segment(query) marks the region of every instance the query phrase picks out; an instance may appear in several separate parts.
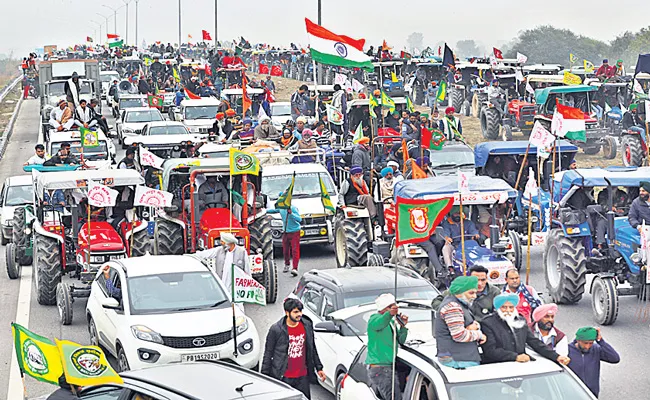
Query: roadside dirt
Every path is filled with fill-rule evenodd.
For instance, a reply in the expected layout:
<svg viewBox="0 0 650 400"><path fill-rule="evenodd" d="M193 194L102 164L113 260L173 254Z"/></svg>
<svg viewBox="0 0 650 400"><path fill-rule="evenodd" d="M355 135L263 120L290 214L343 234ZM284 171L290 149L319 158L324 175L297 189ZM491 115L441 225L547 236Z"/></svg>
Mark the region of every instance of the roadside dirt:
<svg viewBox="0 0 650 400"><path fill-rule="evenodd" d="M0 136L2 136L4 132L6 126L10 119L12 115L17 102L19 98L22 93L20 85L18 85L7 95L2 103L0 103Z"/></svg>

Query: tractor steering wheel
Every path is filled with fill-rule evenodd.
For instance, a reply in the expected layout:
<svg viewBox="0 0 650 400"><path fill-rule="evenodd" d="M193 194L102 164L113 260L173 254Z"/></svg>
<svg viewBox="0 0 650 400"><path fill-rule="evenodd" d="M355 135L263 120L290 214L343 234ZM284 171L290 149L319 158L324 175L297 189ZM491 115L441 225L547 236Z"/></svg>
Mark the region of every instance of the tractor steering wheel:
<svg viewBox="0 0 650 400"><path fill-rule="evenodd" d="M223 202L206 202L204 205L205 209L214 208L229 208L228 204ZM222 207L218 206L221 205Z"/></svg>

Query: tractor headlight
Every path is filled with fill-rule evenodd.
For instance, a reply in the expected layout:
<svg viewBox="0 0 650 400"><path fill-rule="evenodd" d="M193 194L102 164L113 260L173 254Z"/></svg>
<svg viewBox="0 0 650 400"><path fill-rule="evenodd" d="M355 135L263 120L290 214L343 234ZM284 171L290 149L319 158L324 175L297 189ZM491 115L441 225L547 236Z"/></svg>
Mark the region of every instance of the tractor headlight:
<svg viewBox="0 0 650 400"><path fill-rule="evenodd" d="M236 325L235 323L237 335L239 335L246 331L248 328L248 321L246 317L242 316L238 316L236 319Z"/></svg>
<svg viewBox="0 0 650 400"><path fill-rule="evenodd" d="M578 227L574 227L572 228L568 228L566 229L568 234L579 234L580 232L580 228Z"/></svg>
<svg viewBox="0 0 650 400"><path fill-rule="evenodd" d="M630 257L631 261L636 264L639 265L641 264L642 260L642 255L637 252L634 252Z"/></svg>
<svg viewBox="0 0 650 400"><path fill-rule="evenodd" d="M24 230L25 235L30 235L31 233L31 229L28 227L27 226Z"/></svg>
<svg viewBox="0 0 650 400"><path fill-rule="evenodd" d="M161 335L154 331L143 325L135 325L131 327L132 333L137 339L150 342L156 343L163 344L163 341Z"/></svg>

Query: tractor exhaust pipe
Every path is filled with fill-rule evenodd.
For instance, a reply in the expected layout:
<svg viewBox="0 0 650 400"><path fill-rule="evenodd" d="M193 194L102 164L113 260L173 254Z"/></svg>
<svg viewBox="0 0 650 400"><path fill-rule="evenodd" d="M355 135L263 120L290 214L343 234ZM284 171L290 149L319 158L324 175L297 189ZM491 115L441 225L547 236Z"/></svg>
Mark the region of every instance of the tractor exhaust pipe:
<svg viewBox="0 0 650 400"><path fill-rule="evenodd" d="M609 244L608 245L609 247L613 247L613 244L616 238L616 235L614 227L614 220L615 214L613 210L613 187L610 180L605 177L604 179L608 185L608 200L607 223L607 235Z"/></svg>
<svg viewBox="0 0 650 400"><path fill-rule="evenodd" d="M490 233L490 246L494 252L495 245L499 243L500 231L499 227L497 223L497 214L496 203L491 206L491 223L489 227Z"/></svg>

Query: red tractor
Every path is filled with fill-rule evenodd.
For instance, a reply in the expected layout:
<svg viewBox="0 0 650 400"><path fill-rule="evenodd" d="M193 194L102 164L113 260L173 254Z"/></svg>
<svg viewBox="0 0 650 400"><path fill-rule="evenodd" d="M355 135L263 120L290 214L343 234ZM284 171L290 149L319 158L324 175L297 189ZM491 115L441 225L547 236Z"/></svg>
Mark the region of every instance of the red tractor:
<svg viewBox="0 0 650 400"><path fill-rule="evenodd" d="M181 159L170 159L164 163L162 176L163 188L174 195L174 206L161 211L156 218L154 233L155 244L154 253L162 255L190 253L219 246L219 239L222 232L230 232L239 239L239 244L248 250L252 276L266 288L266 303L274 303L277 298L277 272L273 256L273 241L271 227L272 216L266 214L264 195L260 195L261 171L259 176L247 175L230 176L229 158L225 157L193 160ZM208 199L205 203L199 199L198 190L207 177L218 177L226 187L233 187L228 201L234 206Z"/></svg>

